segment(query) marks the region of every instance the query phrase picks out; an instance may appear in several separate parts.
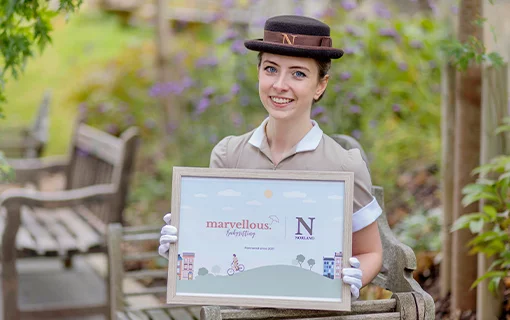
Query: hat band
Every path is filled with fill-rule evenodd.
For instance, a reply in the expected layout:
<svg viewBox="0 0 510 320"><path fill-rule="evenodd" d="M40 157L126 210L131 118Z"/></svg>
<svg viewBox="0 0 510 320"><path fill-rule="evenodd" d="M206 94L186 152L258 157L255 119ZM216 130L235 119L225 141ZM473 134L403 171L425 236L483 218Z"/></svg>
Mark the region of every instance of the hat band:
<svg viewBox="0 0 510 320"><path fill-rule="evenodd" d="M264 33L264 42L270 42L289 45L311 46L328 47L332 47L332 39L328 36L318 36L293 34L280 32L269 31L265 30Z"/></svg>

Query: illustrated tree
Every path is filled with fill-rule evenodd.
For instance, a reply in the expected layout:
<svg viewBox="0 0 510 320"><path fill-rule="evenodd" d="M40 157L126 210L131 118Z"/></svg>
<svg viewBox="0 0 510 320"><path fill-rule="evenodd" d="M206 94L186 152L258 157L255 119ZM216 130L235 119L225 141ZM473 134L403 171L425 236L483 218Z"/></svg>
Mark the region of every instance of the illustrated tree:
<svg viewBox="0 0 510 320"><path fill-rule="evenodd" d="M307 262L310 268L311 271L312 268L315 264L315 260L313 259L309 259Z"/></svg>
<svg viewBox="0 0 510 320"><path fill-rule="evenodd" d="M213 266L211 270L213 274L219 274L221 271L221 267L217 265Z"/></svg>
<svg viewBox="0 0 510 320"><path fill-rule="evenodd" d="M305 260L305 256L301 254L297 255L296 259L299 264L300 267L302 267L302 264Z"/></svg>
<svg viewBox="0 0 510 320"><path fill-rule="evenodd" d="M198 275L200 276L204 276L208 274L209 272L207 268L202 267L202 269L201 267L198 271Z"/></svg>

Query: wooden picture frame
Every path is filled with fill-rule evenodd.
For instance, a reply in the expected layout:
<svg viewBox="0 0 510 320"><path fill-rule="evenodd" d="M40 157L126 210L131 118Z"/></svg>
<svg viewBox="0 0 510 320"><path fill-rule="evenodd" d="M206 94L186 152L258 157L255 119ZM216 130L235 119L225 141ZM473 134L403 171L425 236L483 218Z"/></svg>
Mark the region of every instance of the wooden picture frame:
<svg viewBox="0 0 510 320"><path fill-rule="evenodd" d="M350 311L351 303L350 287L341 281L341 268L348 265L352 252L352 222L354 174L350 172L227 169L183 167L174 167L173 172L171 224L178 229L178 241L170 246L167 290L167 304L225 305L230 306L264 307Z"/></svg>

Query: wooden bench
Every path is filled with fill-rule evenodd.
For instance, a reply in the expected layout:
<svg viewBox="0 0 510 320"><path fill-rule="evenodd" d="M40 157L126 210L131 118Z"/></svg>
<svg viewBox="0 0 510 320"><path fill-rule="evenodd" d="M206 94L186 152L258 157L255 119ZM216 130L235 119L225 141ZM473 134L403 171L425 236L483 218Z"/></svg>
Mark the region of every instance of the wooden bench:
<svg viewBox="0 0 510 320"><path fill-rule="evenodd" d="M156 262L164 259L158 255L158 249L161 226L149 227L123 227L118 223L109 224L108 233L108 258L110 271L109 281L111 308L111 319L128 320L142 319L147 320L151 319L168 320L198 320L200 316L200 306L170 306L166 304L167 272L167 263L165 259L159 266ZM139 281L151 281L154 285L147 287Z"/></svg>
<svg viewBox="0 0 510 320"><path fill-rule="evenodd" d="M106 231L108 223L122 222L131 175L134 169L134 161L139 138L138 129L134 127L128 129L119 137L115 137L91 127L79 120L75 128L68 157L58 158L21 159L9 161L16 173L17 182L23 184L37 185L37 179L49 173L63 173L66 182L65 190L51 191L41 191L36 188L15 188L8 189L0 194L0 228L2 232L1 245L3 304L3 319L18 319L22 316L37 318L100 313L108 314L108 305L103 305L72 308L64 305L56 306L32 306L28 309L21 311L18 305L18 276L16 268L16 259L30 257L42 257L53 256L63 259L66 267L72 267L72 255L106 251Z"/></svg>
<svg viewBox="0 0 510 320"><path fill-rule="evenodd" d="M49 122L49 113L51 98L51 91L46 91L40 104L35 117L31 125L27 127L21 126L6 127L2 126L0 128L0 152L1 150L6 158L34 158L41 157L45 149L48 140Z"/></svg>

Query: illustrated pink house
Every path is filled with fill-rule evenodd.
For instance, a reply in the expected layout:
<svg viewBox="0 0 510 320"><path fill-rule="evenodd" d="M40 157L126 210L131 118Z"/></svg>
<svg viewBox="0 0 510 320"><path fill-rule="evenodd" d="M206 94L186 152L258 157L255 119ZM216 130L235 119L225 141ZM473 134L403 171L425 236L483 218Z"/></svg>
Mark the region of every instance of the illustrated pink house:
<svg viewBox="0 0 510 320"><path fill-rule="evenodd" d="M335 252L334 259L334 279L341 279L342 277L342 263L343 253L341 252Z"/></svg>
<svg viewBox="0 0 510 320"><path fill-rule="evenodd" d="M195 254L193 253L187 252L183 252L182 254L183 266L181 278L181 280L193 280L194 270L194 264Z"/></svg>
<svg viewBox="0 0 510 320"><path fill-rule="evenodd" d="M178 280L182 280L182 273L183 263L183 259L180 254L178 254L177 263L177 278Z"/></svg>

